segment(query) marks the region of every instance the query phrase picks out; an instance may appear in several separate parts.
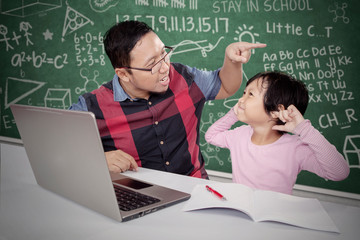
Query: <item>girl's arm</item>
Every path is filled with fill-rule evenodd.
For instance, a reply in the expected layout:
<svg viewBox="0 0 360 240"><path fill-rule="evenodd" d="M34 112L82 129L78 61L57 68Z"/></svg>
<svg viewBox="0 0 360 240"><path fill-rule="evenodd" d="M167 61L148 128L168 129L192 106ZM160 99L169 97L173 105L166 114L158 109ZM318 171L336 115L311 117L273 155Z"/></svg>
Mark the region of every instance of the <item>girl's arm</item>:
<svg viewBox="0 0 360 240"><path fill-rule="evenodd" d="M310 148L313 154L302 163L302 169L313 172L322 177L331 180L336 181L340 181L345 179L349 174L350 170L347 162L341 154L337 151L336 147L329 142L327 140L319 131L312 126L310 120L305 120L294 129L294 134L298 135L300 140L307 145L308 148Z"/></svg>
<svg viewBox="0 0 360 240"><path fill-rule="evenodd" d="M227 114L218 120L211 126L210 126L205 135L205 139L208 143L221 147L227 147L226 140L227 133L228 129L230 129L232 125L238 121L233 109L233 107Z"/></svg>
<svg viewBox="0 0 360 240"><path fill-rule="evenodd" d="M348 176L350 171L347 163L343 156L338 152L334 145L333 145L316 129L312 126L310 121L304 119L302 115L295 106L291 105L287 109L283 109L272 113L286 124L282 125L276 125L272 128L275 130L286 131L298 135L300 140L305 144L306 148L303 147L296 152L299 159L306 157L305 161L302 161L301 168L317 174L321 177L332 180L337 181L343 180ZM311 148L311 152L304 150Z"/></svg>

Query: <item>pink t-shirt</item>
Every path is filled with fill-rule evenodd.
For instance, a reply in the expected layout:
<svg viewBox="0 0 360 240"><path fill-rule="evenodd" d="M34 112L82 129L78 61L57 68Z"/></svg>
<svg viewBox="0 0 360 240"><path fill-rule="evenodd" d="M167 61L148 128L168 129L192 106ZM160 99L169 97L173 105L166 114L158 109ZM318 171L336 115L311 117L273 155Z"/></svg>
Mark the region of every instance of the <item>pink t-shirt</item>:
<svg viewBox="0 0 360 240"><path fill-rule="evenodd" d="M244 125L231 130L228 129L238 120L232 108L227 114L212 125L206 133L205 138L208 143L224 148L229 148L232 161L232 173L234 182L243 184L254 188L292 194L292 190L297 178L298 173L302 170L306 170L314 173L324 178L337 181L345 179L349 173L349 166L341 154L323 137L321 133L312 126L310 121L306 120L299 124L294 131L294 135L288 134L283 134L276 142L266 145L256 145L252 143L251 138L253 131L252 126Z"/></svg>

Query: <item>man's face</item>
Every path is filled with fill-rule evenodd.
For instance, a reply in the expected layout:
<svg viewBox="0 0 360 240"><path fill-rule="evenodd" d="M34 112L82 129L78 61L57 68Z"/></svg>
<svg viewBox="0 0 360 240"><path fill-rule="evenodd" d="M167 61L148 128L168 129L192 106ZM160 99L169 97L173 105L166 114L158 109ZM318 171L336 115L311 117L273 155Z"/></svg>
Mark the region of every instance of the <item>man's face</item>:
<svg viewBox="0 0 360 240"><path fill-rule="evenodd" d="M161 65L158 71L152 74L152 72L132 69L132 74L126 72L126 81L123 81L122 84L126 92L133 98L143 98L147 99L151 93L163 93L168 89L170 81L169 76L170 62L166 63L162 61L158 63L160 59L164 57L166 53L164 44L154 32L149 32L142 37L138 42L130 53L130 67L152 69L156 63Z"/></svg>

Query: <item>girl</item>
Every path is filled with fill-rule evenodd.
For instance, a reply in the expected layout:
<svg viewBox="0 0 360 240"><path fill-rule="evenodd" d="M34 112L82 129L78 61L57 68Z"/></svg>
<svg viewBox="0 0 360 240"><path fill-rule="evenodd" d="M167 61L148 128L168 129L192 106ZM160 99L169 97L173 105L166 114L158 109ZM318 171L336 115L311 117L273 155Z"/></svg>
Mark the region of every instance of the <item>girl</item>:
<svg viewBox="0 0 360 240"><path fill-rule="evenodd" d="M349 173L349 166L341 154L311 124L310 120L305 120L303 116L308 105L308 91L303 83L283 73L277 72L264 72L256 75L247 82L243 95L235 106L223 117L214 123L207 131L205 137L206 141L217 146L229 149L231 153L233 181L259 189L268 190L291 194L298 174L302 170L307 170L329 180L338 181L345 179ZM231 130L228 129L239 120L247 124Z"/></svg>

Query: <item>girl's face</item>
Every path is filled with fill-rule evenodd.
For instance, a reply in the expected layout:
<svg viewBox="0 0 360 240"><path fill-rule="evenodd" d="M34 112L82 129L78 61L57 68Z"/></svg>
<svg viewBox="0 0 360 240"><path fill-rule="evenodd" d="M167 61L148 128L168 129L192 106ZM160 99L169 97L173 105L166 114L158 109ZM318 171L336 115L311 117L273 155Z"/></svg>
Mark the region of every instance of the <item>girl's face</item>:
<svg viewBox="0 0 360 240"><path fill-rule="evenodd" d="M263 125L269 122L270 117L265 111L263 100L264 100L264 95L267 89L262 86L262 78L253 81L245 88L243 96L239 100L237 104L234 109L236 115L239 121L246 123L254 127L255 126Z"/></svg>

